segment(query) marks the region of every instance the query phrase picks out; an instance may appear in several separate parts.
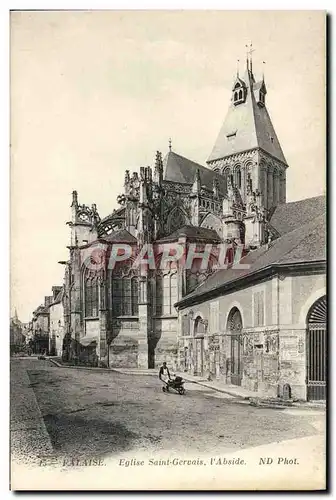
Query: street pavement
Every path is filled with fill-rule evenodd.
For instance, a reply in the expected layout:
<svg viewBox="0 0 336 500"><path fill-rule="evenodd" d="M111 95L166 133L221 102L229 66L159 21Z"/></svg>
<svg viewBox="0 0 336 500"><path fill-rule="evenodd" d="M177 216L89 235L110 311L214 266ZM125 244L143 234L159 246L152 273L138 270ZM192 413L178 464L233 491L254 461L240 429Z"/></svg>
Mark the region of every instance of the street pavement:
<svg viewBox="0 0 336 500"><path fill-rule="evenodd" d="M57 457L83 457L90 456L105 457L138 451L151 450L155 451L164 450L193 453L210 453L215 450L221 453L229 453L239 450L323 433L325 416L323 411L278 410L254 407L244 404L232 397L192 383L185 383L186 394L182 396L173 392L163 393L161 382L154 377L56 367L51 362L34 359L18 360L12 359L11 364L11 428L12 452L15 456L26 455L31 442L30 459L37 459L51 453Z"/></svg>

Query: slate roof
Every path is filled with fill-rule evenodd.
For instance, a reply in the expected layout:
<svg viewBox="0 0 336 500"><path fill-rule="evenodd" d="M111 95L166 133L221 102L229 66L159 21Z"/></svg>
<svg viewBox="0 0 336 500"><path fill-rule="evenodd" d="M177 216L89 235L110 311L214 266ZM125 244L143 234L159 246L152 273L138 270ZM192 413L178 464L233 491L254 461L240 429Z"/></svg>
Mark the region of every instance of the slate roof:
<svg viewBox="0 0 336 500"><path fill-rule="evenodd" d="M218 179L219 191L222 194L226 194L227 189L224 177L206 167L184 157L172 151L168 152L163 161L164 173L164 180L169 181L188 184L193 184L197 168L200 171L201 185L205 185L209 189L213 190L213 183L214 179Z"/></svg>
<svg viewBox="0 0 336 500"><path fill-rule="evenodd" d="M287 165L287 163L267 110L266 106L258 106L254 92L262 85L262 82L255 83L251 72L246 73L244 78L247 88L246 102L236 105L232 101L223 124L209 158L208 162L241 152L256 148L261 148Z"/></svg>
<svg viewBox="0 0 336 500"><path fill-rule="evenodd" d="M326 197L324 196L315 197L278 205L275 210L270 220L270 225L281 235L285 234L303 225L317 217L317 216L326 212Z"/></svg>
<svg viewBox="0 0 336 500"><path fill-rule="evenodd" d="M108 235L100 237L100 240L103 240L110 243L112 242L125 243L136 243L137 239L130 233L125 229L121 229L113 232Z"/></svg>
<svg viewBox="0 0 336 500"><path fill-rule="evenodd" d="M172 233L172 234L157 240L159 242L172 241L176 240L180 237L185 237L190 240L207 240L219 242L221 241L219 236L215 230L211 229L193 226L183 226Z"/></svg>
<svg viewBox="0 0 336 500"><path fill-rule="evenodd" d="M116 218L121 218L123 217L125 212L125 208L124 207L120 207L113 212L108 215L101 220L99 224L101 224L111 219Z"/></svg>
<svg viewBox="0 0 336 500"><path fill-rule="evenodd" d="M275 266L298 265L305 263L320 262L326 262L326 218L325 214L320 214L308 223L296 229L285 234L276 240L272 242L270 248L264 246L256 250L252 251L243 258L240 263L249 265L248 269L223 269L216 272L200 285L191 293L182 299L177 305L181 305L190 299L199 299L195 302L205 301L202 297L206 294L217 289L219 293L224 293L225 289L232 287L239 282L243 284L246 278L255 274L263 270L270 269Z"/></svg>

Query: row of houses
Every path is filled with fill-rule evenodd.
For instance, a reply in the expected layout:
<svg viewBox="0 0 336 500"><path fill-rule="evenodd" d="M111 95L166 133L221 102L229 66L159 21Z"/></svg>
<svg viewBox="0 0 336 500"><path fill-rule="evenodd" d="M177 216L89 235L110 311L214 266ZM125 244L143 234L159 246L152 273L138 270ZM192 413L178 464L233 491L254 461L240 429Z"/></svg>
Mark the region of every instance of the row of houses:
<svg viewBox="0 0 336 500"><path fill-rule="evenodd" d="M44 297L44 304L39 305L33 312L32 320L29 325L29 342L34 353L39 354L46 353L50 355L62 356L62 349L64 333L64 318L63 299L64 291L63 286L52 286L52 295Z"/></svg>

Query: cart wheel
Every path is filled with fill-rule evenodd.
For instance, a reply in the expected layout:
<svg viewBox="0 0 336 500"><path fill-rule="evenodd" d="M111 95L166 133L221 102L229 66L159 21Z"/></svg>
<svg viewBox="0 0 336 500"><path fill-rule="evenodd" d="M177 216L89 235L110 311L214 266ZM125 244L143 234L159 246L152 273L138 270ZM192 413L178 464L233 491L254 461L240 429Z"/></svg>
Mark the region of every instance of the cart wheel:
<svg viewBox="0 0 336 500"><path fill-rule="evenodd" d="M178 391L179 393L181 395L185 394L185 390L182 386L181 389L180 387Z"/></svg>

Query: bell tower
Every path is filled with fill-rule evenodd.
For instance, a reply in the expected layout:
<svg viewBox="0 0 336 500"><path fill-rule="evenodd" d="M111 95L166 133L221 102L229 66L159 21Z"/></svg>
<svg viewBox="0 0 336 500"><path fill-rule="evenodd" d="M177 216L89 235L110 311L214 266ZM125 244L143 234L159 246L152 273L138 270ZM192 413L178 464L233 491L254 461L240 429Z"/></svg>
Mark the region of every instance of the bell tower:
<svg viewBox="0 0 336 500"><path fill-rule="evenodd" d="M252 49L251 46L246 58L246 68L243 76L240 76L238 70L233 84L231 96L231 102L225 119L207 163L210 168L222 174L226 180L231 179L234 187L238 189L244 204L248 203L248 190L258 191L261 204L267 213L281 203L286 203L286 171L288 166L268 112L266 104L267 89L264 77L257 81L254 76L252 64Z"/></svg>

